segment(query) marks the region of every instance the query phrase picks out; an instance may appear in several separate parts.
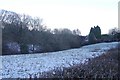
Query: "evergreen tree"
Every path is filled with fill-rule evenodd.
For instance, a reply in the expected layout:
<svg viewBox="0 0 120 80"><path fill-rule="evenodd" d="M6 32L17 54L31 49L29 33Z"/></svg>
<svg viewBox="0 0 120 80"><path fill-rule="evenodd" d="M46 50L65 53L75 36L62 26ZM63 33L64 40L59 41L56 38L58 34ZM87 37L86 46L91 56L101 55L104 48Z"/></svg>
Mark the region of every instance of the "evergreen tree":
<svg viewBox="0 0 120 80"><path fill-rule="evenodd" d="M101 39L101 30L99 26L95 26L97 27L93 26L95 27L90 29L89 38L89 43L95 43L96 41Z"/></svg>
<svg viewBox="0 0 120 80"><path fill-rule="evenodd" d="M96 39L95 35L94 34L94 28L92 28L90 29L89 38L88 36L89 43L94 43Z"/></svg>
<svg viewBox="0 0 120 80"><path fill-rule="evenodd" d="M98 40L101 39L101 30L99 26L97 25L94 29L94 34L97 40L98 38Z"/></svg>

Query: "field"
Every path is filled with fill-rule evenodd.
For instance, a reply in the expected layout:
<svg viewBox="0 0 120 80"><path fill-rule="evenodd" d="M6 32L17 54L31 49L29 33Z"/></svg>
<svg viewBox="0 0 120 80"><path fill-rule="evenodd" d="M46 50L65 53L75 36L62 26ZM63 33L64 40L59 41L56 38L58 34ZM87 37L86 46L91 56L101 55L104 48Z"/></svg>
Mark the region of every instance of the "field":
<svg viewBox="0 0 120 80"><path fill-rule="evenodd" d="M85 80L99 80L97 79L106 80L118 80L120 79L119 64L120 53L119 49L120 51L120 45L119 47L113 48L107 51L106 53L91 59L90 58L88 62L87 63L86 65L86 63L82 64L78 64L70 67L68 68L64 68L62 72L60 69L55 69L51 71L44 73L45 74L41 77L45 78L43 77L52 78L72 78L74 80L74 78L79 78ZM53 73L54 71L54 75Z"/></svg>
<svg viewBox="0 0 120 80"><path fill-rule="evenodd" d="M47 72L57 69L57 70L64 71L64 68L70 68L71 66L83 64L86 65L91 63L89 62L88 64L88 60L89 61L94 58L94 59L101 55L102 55L108 51L109 50L116 47L118 43L119 42L112 42L110 43L102 43L90 45L81 47L81 48L74 49L62 51L48 53L44 53L38 54L39 53L33 54L18 55L14 55L0 56L1 59L2 57L2 68L0 70L0 74L1 78L29 78L31 74L31 77L34 77L36 75L37 78L42 77L43 74ZM53 74L57 74L53 71L52 73ZM91 67L90 70L92 70ZM94 61L93 59L92 61ZM94 64L96 64L95 62ZM105 64L104 62L103 64Z"/></svg>

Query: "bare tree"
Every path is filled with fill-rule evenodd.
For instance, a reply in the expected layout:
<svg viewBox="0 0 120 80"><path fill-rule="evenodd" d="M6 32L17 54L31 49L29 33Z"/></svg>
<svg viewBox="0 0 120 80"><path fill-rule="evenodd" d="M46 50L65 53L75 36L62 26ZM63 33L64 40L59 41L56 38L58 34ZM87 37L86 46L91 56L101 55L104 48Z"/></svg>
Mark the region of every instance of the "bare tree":
<svg viewBox="0 0 120 80"><path fill-rule="evenodd" d="M109 34L112 35L117 34L115 33L119 32L118 28L115 27L115 28L109 30Z"/></svg>
<svg viewBox="0 0 120 80"><path fill-rule="evenodd" d="M73 32L74 35L81 35L81 33L79 29L74 29Z"/></svg>

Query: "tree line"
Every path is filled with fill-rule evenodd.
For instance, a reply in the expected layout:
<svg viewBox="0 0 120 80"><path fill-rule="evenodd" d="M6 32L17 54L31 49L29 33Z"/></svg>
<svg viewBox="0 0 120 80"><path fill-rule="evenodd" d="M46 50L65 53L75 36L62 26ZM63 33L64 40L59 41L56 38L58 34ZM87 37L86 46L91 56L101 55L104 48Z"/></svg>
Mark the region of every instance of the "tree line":
<svg viewBox="0 0 120 80"><path fill-rule="evenodd" d="M42 19L38 18L39 17L34 17L34 18L28 15L23 14L23 15L18 14L14 12L9 11L1 10L0 15L0 20L2 31L2 37L3 41L2 48L3 55L6 54L11 54L25 53L29 53L29 46L27 45L31 45L31 52L45 52L56 51L68 49L72 48L76 48L80 47L81 42L80 37L80 33L79 29L74 30L72 31L66 28L62 29L56 29L52 30L47 28L47 27L42 24ZM13 46L10 46L10 44L11 43L15 43L17 44ZM14 48L17 49L17 48L19 49L16 53L14 52ZM36 51L35 45L36 46L38 46L38 50ZM13 48L13 51L8 48L11 47ZM16 46L19 45L19 47ZM9 46L8 45L9 43ZM14 44L11 44L12 45Z"/></svg>
<svg viewBox="0 0 120 80"><path fill-rule="evenodd" d="M120 30L119 29L115 27L115 28L109 30L108 34L101 34L101 30L99 26L97 25L98 26L91 27L90 31L87 37L88 37L88 41L87 42L83 42L83 45L93 44L97 43L106 42L113 42L118 41L116 42L120 41Z"/></svg>
<svg viewBox="0 0 120 80"><path fill-rule="evenodd" d="M16 54L34 53L36 53L56 51L64 50L74 48L78 48L84 45L91 44L99 42L110 41L108 40L114 41L111 39L117 40L120 35L118 32L112 30L112 32L114 32L115 33L111 35L109 34L102 35L100 27L98 25L91 28L89 33L88 36L82 36L80 30L78 29L76 29L72 31L71 30L67 28L59 29L55 28L57 29L52 30L48 28L44 25L42 23L42 19L41 19L37 17L32 17L28 15L22 14L18 14L14 12L4 10L0 10L0 27L2 30L2 53L3 55ZM85 40L87 39L88 41Z"/></svg>

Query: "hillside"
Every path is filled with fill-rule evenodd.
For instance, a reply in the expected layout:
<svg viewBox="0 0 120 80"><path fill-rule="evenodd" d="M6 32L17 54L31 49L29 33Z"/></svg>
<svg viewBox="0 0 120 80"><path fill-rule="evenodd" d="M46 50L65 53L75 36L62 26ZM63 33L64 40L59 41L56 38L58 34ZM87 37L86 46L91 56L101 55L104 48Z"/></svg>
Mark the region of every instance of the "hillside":
<svg viewBox="0 0 120 80"><path fill-rule="evenodd" d="M101 55L109 50L109 49L114 48L117 46L118 42L113 42L109 43L101 43L92 45L84 46L80 48L68 50L56 52L47 53L37 54L38 53L34 54L17 55L0 56L1 59L2 57L2 67L1 71L0 76L2 76L2 78L29 78L30 76L31 75L35 75L35 73L37 77L41 77L39 75L43 74L45 72L56 69L56 68L62 70L63 70L64 67L68 67L82 63L87 64L87 61L93 58Z"/></svg>
<svg viewBox="0 0 120 80"><path fill-rule="evenodd" d="M86 63L84 64L79 64L72 66L68 68L64 68L62 72L60 69L55 69L51 71L44 73L45 74L40 76L43 76L39 78L73 78L73 79L74 80L74 78L81 78L79 79L86 80L99 80L97 79L106 80L119 80L120 78L120 74L119 70L120 70L119 66L120 50L120 44L118 47L114 48L111 49L106 52L106 53L91 59L89 59L89 60L86 65Z"/></svg>

